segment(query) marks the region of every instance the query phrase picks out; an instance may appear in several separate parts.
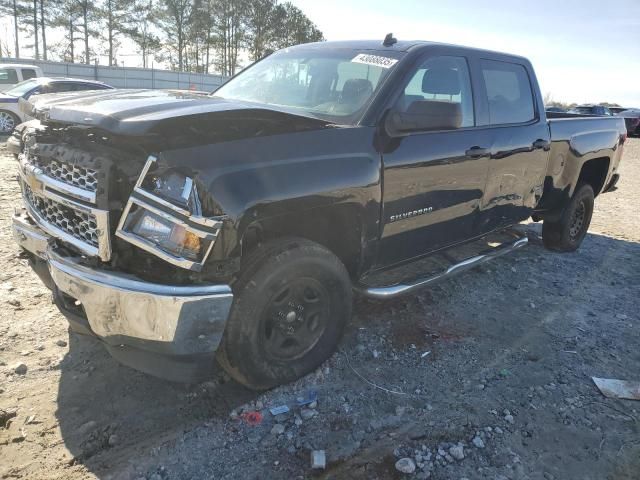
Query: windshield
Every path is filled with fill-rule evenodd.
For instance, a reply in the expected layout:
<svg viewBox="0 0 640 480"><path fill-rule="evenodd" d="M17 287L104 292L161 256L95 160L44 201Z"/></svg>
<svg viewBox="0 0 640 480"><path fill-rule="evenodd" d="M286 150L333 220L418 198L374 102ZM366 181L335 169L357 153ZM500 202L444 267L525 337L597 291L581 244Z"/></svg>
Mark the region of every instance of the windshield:
<svg viewBox="0 0 640 480"><path fill-rule="evenodd" d="M3 93L17 97L21 97L32 89L39 85L39 81L35 80L27 80L17 84L16 86Z"/></svg>
<svg viewBox="0 0 640 480"><path fill-rule="evenodd" d="M275 53L245 70L214 92L214 96L230 99L274 105L338 123L351 123L367 106L378 88L400 58L398 52L364 52L355 50L291 49Z"/></svg>

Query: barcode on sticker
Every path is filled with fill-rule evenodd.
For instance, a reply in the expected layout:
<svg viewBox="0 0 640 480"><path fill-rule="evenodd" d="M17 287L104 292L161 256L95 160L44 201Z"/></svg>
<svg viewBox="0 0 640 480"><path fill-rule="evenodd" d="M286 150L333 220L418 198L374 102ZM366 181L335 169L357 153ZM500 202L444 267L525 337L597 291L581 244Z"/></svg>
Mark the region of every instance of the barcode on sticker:
<svg viewBox="0 0 640 480"><path fill-rule="evenodd" d="M360 63L379 67L389 69L399 61L396 59L382 56L367 54L359 54L351 60L355 63Z"/></svg>

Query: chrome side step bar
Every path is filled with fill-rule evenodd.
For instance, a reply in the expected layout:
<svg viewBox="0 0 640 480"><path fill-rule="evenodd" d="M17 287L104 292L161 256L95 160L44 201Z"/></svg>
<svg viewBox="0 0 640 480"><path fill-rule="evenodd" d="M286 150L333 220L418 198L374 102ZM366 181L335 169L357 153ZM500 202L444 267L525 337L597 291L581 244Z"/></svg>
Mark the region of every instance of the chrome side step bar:
<svg viewBox="0 0 640 480"><path fill-rule="evenodd" d="M499 246L486 250L476 255L453 264L443 271L435 273L429 276L415 279L411 281L401 282L393 285L377 287L359 283L354 285L354 290L358 293L367 297L377 299L388 299L411 293L418 289L429 286L437 282L451 277L505 254L520 248L528 244L528 237L522 232L518 232L512 231L511 234L518 238L512 242L504 243Z"/></svg>

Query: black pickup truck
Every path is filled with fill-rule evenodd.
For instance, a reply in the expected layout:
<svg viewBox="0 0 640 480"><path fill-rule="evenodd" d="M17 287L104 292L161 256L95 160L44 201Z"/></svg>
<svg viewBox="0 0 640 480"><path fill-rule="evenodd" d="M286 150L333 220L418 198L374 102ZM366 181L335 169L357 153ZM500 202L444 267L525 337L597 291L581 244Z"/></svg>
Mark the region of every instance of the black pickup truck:
<svg viewBox="0 0 640 480"><path fill-rule="evenodd" d="M577 249L587 233L596 196L615 188L626 132L623 118L547 118L534 72L527 59L507 54L428 42L399 42L389 36L383 41L310 43L278 51L241 72L208 97L165 91L125 90L36 98L28 108L41 124L27 131L18 161L24 208L13 217L14 235L69 320L72 330L100 338L115 358L135 368L170 379L191 381L208 373L216 358L232 377L251 388L263 389L297 378L315 368L333 352L351 315L353 293L386 299L407 293L526 244L527 236L510 227L529 218L543 222L543 242L548 248L565 253ZM374 284L375 273L444 253L450 264L389 284ZM455 260L456 253L472 243L503 232L504 241L486 250Z"/></svg>

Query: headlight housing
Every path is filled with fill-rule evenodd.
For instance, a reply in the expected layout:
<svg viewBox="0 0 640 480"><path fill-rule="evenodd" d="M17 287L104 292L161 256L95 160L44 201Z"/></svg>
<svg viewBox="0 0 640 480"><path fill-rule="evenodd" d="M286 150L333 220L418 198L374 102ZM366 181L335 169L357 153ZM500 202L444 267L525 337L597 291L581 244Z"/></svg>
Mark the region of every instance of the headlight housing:
<svg viewBox="0 0 640 480"><path fill-rule="evenodd" d="M196 186L192 179L176 171L168 171L161 174L149 173L156 160L156 157L149 157L137 182L122 215L116 232L117 236L142 249L150 252L168 262L186 269L200 271L204 264L214 244L222 224L222 217L203 217Z"/></svg>

